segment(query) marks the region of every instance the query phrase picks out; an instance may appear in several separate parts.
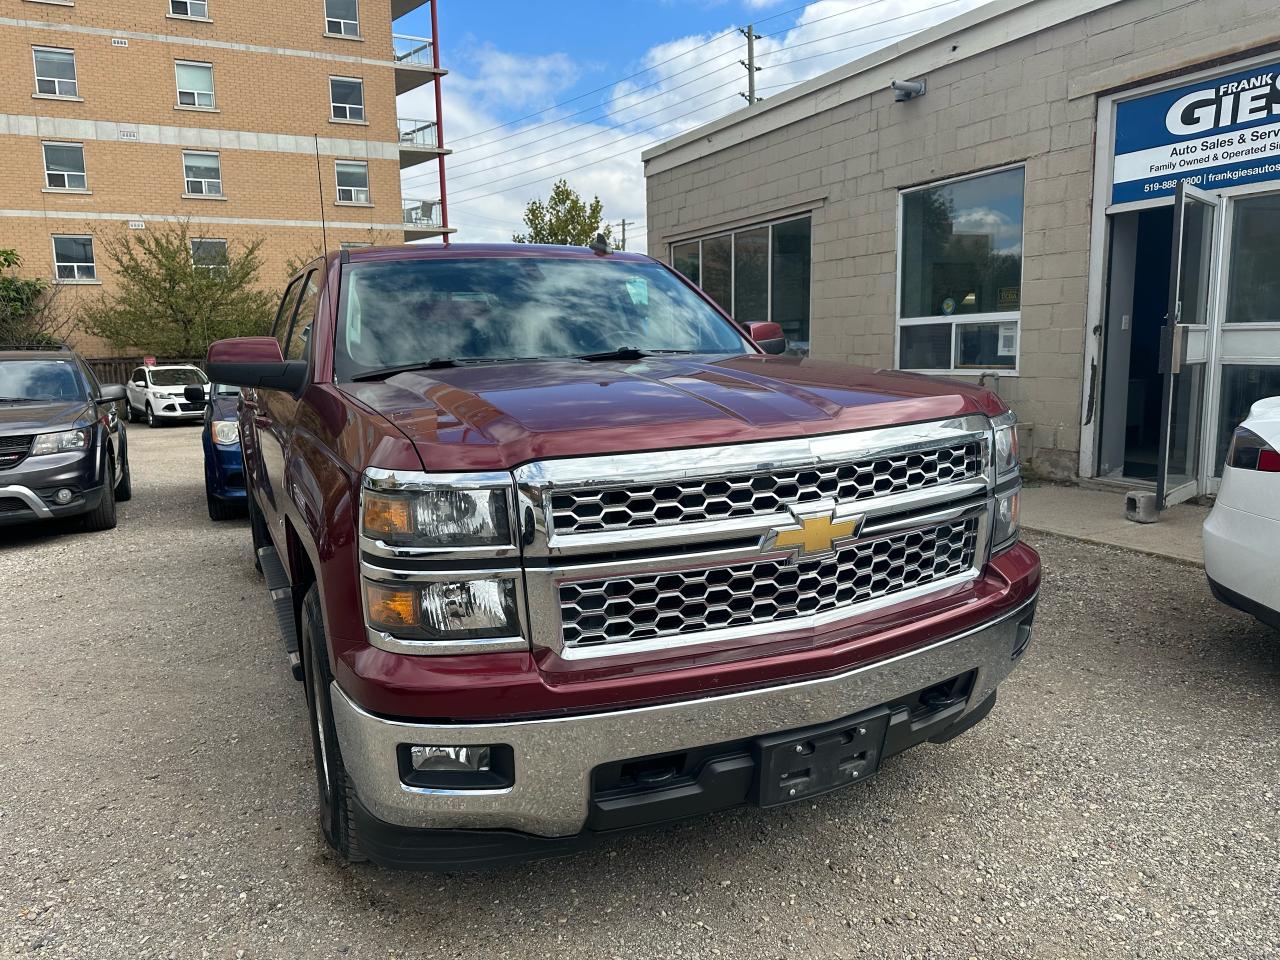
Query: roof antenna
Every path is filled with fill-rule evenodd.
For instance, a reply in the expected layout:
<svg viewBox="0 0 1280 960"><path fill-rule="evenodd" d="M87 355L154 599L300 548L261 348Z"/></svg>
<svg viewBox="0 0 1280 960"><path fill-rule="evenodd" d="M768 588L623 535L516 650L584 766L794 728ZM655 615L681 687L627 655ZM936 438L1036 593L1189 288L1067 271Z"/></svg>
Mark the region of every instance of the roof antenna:
<svg viewBox="0 0 1280 960"><path fill-rule="evenodd" d="M607 239L603 233L597 233L596 237L588 247L598 256L606 256L613 252Z"/></svg>

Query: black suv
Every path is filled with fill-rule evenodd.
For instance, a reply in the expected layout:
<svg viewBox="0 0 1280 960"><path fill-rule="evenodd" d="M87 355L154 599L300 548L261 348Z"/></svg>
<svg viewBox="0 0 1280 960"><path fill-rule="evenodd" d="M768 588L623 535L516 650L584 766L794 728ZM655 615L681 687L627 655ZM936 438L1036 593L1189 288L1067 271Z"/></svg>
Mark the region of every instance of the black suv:
<svg viewBox="0 0 1280 960"><path fill-rule="evenodd" d="M0 525L80 515L87 530L104 530L116 527L116 503L131 498L131 483L127 452L127 437L113 404L126 396L121 385L100 385L91 369L70 349L11 349L0 346Z"/></svg>

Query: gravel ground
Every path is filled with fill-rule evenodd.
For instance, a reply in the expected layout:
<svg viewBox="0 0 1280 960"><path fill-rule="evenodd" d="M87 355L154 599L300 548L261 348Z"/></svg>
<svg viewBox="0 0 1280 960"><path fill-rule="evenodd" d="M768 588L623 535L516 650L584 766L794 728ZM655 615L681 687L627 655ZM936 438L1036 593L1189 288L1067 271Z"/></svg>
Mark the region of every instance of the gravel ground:
<svg viewBox="0 0 1280 960"><path fill-rule="evenodd" d="M301 686L289 679L242 521L213 525L205 514L197 429L131 430L135 493L114 532L91 534L5 529L0 536L0 724L9 746L0 755L0 957L180 958L389 957L636 958L1280 957L1280 750L1275 735L1280 686L1280 635L1214 603L1196 568L1041 536L1046 572L1037 639L988 721L948 746L926 746L890 761L875 781L817 802L770 812L746 809L622 839L573 858L478 875L413 875L343 865L327 853L314 822L312 769Z"/></svg>

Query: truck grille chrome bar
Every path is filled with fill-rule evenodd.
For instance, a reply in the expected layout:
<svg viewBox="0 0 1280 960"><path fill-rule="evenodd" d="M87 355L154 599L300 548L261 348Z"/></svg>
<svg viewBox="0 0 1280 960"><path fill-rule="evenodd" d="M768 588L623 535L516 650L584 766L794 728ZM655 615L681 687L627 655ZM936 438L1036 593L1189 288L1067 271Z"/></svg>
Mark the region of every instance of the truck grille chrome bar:
<svg viewBox="0 0 1280 960"><path fill-rule="evenodd" d="M981 476L984 469L982 444L966 441L932 449L796 469L737 473L717 477L675 480L668 482L557 490L549 497L552 528L557 535L629 530L702 521L771 514L794 505L826 499L848 503L963 481Z"/></svg>
<svg viewBox="0 0 1280 960"><path fill-rule="evenodd" d="M776 623L847 607L954 577L973 568L978 545L979 519L973 517L849 544L822 558L804 559L780 557L711 568L564 582L559 587L564 647L574 649L633 642L757 624Z"/></svg>

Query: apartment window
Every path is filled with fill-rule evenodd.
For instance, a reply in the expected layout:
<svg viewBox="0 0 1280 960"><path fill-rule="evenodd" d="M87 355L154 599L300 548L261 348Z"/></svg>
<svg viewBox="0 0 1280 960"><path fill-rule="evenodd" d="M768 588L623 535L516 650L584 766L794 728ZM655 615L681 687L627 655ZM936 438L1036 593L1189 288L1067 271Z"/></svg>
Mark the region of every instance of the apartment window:
<svg viewBox="0 0 1280 960"><path fill-rule="evenodd" d="M326 0L325 4L326 24L326 32L330 34L355 37L360 37L358 7L358 0Z"/></svg>
<svg viewBox="0 0 1280 960"><path fill-rule="evenodd" d="M78 96L78 86L74 50L40 47L33 47L36 84L36 92L41 95L73 98Z"/></svg>
<svg viewBox="0 0 1280 960"><path fill-rule="evenodd" d="M210 109L215 107L212 64L186 61L176 61L176 71L178 102L180 106Z"/></svg>
<svg viewBox="0 0 1280 960"><path fill-rule="evenodd" d="M367 162L349 161L336 161L337 190L337 202L365 204L370 203L370 195Z"/></svg>
<svg viewBox="0 0 1280 960"><path fill-rule="evenodd" d="M331 77L331 119L342 121L365 121L363 80L355 78Z"/></svg>
<svg viewBox="0 0 1280 960"><path fill-rule="evenodd" d="M781 324L791 347L807 352L809 339L811 248L811 219L807 216L770 224L758 225L719 235L672 245L671 264L692 281L741 323L774 321Z"/></svg>
<svg viewBox="0 0 1280 960"><path fill-rule="evenodd" d="M83 149L83 145L78 143L53 143L47 142L42 144L47 188L58 190L87 190L87 185Z"/></svg>
<svg viewBox="0 0 1280 960"><path fill-rule="evenodd" d="M209 19L207 0L170 0L170 12L171 16L195 19Z"/></svg>
<svg viewBox="0 0 1280 960"><path fill-rule="evenodd" d="M986 371L1014 371L1017 367L1021 300L1024 170L1017 167L902 192L901 203L898 338L898 368L932 372L975 373Z"/></svg>
<svg viewBox="0 0 1280 960"><path fill-rule="evenodd" d="M53 241L56 279L63 282L92 281L97 280L92 236L54 236Z"/></svg>
<svg viewBox="0 0 1280 960"><path fill-rule="evenodd" d="M190 242L193 263L197 271L226 273L229 265L228 244L227 239L192 238Z"/></svg>
<svg viewBox="0 0 1280 960"><path fill-rule="evenodd" d="M372 243L368 242L344 241L340 245L341 250L351 250L368 248L372 246Z"/></svg>
<svg viewBox="0 0 1280 960"><path fill-rule="evenodd" d="M222 184L219 153L184 151L183 158L186 195L200 197L222 197Z"/></svg>

